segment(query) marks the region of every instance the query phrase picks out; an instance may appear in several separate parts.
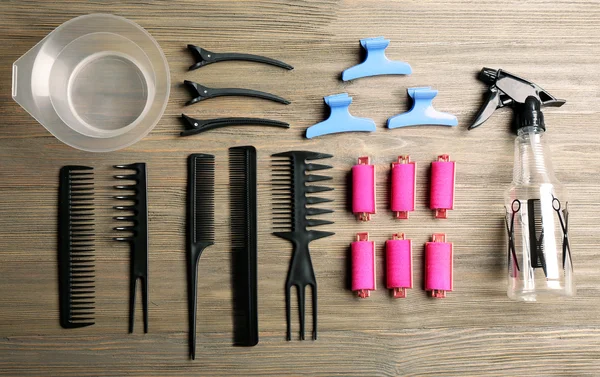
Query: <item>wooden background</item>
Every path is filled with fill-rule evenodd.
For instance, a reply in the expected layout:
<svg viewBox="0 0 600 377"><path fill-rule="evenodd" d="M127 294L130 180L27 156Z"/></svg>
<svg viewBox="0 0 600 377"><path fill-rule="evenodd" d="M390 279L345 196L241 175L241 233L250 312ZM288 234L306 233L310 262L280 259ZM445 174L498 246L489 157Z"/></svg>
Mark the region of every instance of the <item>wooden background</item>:
<svg viewBox="0 0 600 377"><path fill-rule="evenodd" d="M0 362L0 375L213 376L317 375L364 376L600 376L600 302L598 249L600 151L598 147L600 5L596 0L468 1L196 1L5 1L0 2ZM59 142L11 99L11 64L57 26L77 15L106 11L127 17L148 30L162 46L170 65L172 84L170 101L163 118L147 138L124 150L100 155L75 150ZM525 304L508 301L505 292L505 253L502 196L512 177L513 137L509 132L510 110L500 111L480 129L468 133L466 128L481 103L485 87L475 79L482 66L502 68L538 83L557 97L568 99L565 107L545 111L557 176L571 191L571 238L578 290L577 298L549 304ZM319 285L319 341L297 341L298 319L293 317L294 340L286 343L283 286L290 256L290 245L271 235L269 155L292 148L334 153L333 185L335 236L314 243L312 254ZM56 244L56 204L59 167L76 163L95 166L97 195L97 325L72 331L59 328L58 314ZM232 347L227 147L254 144L259 152L259 294L260 344L253 348ZM142 334L141 307L137 307L135 334L127 334L128 298L128 248L112 241L112 164L147 161L150 187L150 333ZM215 153L217 162L217 242L201 258L197 361L188 361L184 225L186 156L193 152ZM229 128L181 139L178 117L189 94L180 86L185 78L216 87L244 87L269 91L293 100L289 106L248 98L219 98L184 109L196 117L261 116L290 121L292 129ZM446 232L455 247L455 289L444 301L427 298L422 288L422 245L433 232ZM458 115L458 128L423 127L390 131L384 127L386 119L407 109L406 87L428 85L440 90L434 107ZM386 207L386 166L400 154L410 154L418 163L418 209L408 222L395 222ZM370 224L358 224L347 210L345 177L357 157L370 154L378 168L379 212ZM345 92L353 96L352 114L374 119L379 128L376 133L329 136L309 141L303 138L305 128L327 116L322 96ZM357 300L346 288L346 251L356 231L369 231L377 244L378 289L369 300ZM383 241L396 231L404 231L414 242L415 287L404 300L392 300L384 287ZM360 61L359 39L382 35L392 40L387 56L411 63L413 75L366 78L342 84L340 71ZM426 206L428 163L444 152L457 162L456 207L447 221L434 221ZM281 59L297 67L292 71L244 62L220 63L188 73L187 68L194 61L184 47L190 42L218 52L251 52Z"/></svg>

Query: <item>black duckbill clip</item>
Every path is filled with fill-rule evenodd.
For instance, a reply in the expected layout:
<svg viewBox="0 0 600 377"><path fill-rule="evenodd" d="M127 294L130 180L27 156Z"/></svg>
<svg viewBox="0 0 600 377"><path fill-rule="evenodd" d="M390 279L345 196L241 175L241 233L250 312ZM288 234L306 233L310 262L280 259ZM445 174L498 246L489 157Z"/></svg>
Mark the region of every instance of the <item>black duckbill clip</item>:
<svg viewBox="0 0 600 377"><path fill-rule="evenodd" d="M180 133L180 136L188 136L219 128L231 126L247 126L251 125L262 126L267 126L284 128L288 128L290 127L289 123L274 120L259 118L234 117L211 119L203 120L190 117L182 113L181 118L186 129Z"/></svg>
<svg viewBox="0 0 600 377"><path fill-rule="evenodd" d="M290 104L291 102L283 98L273 94L256 90L236 88L210 88L189 80L185 80L184 84L188 89L193 97L192 99L185 103L188 106L207 99L224 96L240 96L260 98L284 104Z"/></svg>
<svg viewBox="0 0 600 377"><path fill-rule="evenodd" d="M224 61L248 61L262 63L279 67L289 70L292 70L294 67L284 62L274 59L262 56L242 53L215 53L191 44L188 44L188 48L192 53L197 62L188 68L190 70L194 70L213 63Z"/></svg>

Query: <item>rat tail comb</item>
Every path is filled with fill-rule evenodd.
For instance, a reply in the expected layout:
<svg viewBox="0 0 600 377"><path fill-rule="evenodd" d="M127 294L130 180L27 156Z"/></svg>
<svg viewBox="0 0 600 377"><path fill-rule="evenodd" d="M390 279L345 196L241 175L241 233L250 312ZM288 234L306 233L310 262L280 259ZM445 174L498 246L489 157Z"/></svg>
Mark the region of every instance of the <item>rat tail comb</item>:
<svg viewBox="0 0 600 377"><path fill-rule="evenodd" d="M199 260L202 253L206 248L213 245L215 240L214 223L214 196L215 174L215 160L213 155L205 154L191 154L188 159L187 235L188 241L188 284L190 357L195 360L196 344L197 285Z"/></svg>

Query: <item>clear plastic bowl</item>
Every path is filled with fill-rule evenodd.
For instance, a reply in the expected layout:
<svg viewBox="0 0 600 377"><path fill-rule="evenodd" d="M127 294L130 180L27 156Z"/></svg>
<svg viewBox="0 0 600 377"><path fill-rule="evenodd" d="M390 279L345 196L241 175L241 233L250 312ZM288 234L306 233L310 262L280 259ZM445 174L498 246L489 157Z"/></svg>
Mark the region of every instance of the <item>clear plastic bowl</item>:
<svg viewBox="0 0 600 377"><path fill-rule="evenodd" d="M129 146L146 136L159 121L167 105L170 88L170 75L167 61L159 45L150 34L137 24L122 17L106 14L91 14L72 19L59 26L13 64L13 99L18 103L59 140L78 149L94 152L104 152L116 150Z"/></svg>

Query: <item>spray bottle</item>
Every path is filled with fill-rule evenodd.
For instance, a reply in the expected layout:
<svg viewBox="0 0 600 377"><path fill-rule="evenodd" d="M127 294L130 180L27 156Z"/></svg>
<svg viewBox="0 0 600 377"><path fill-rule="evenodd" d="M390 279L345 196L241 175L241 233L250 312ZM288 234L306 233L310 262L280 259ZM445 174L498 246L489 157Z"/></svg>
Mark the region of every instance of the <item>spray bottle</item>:
<svg viewBox="0 0 600 377"><path fill-rule="evenodd" d="M508 295L511 299L525 301L537 301L559 296L574 296L575 289L568 233L568 215L566 190L554 175L549 152L544 139L545 127L544 116L541 110L543 106L561 107L566 101L557 99L537 85L505 71L483 68L478 78L489 86L487 99L469 129L477 128L488 119L496 109L508 106L512 108L515 114L512 129L516 135L513 180L505 195L506 223L508 259Z"/></svg>

